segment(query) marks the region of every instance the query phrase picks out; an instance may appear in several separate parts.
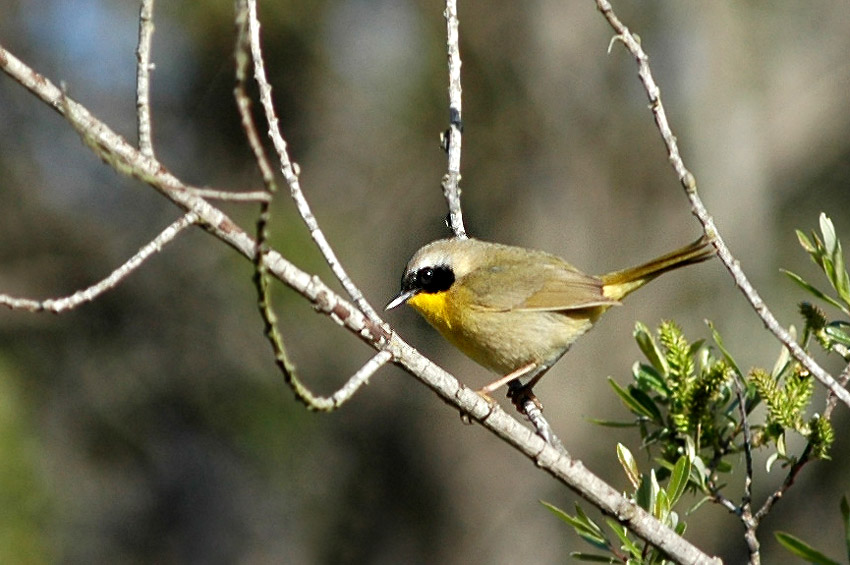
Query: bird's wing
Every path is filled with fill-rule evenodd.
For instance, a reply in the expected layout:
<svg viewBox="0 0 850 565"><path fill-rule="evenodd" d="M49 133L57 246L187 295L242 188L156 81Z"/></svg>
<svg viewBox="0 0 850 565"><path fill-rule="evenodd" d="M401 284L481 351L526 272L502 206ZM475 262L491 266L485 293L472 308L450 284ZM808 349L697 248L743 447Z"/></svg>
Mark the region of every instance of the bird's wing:
<svg viewBox="0 0 850 565"><path fill-rule="evenodd" d="M505 264L479 269L464 277L462 286L467 294L469 302L482 309L498 311L560 311L573 310L597 306L612 306L620 303L603 295L601 280L577 270L564 262L538 263L534 269L528 269L526 264Z"/></svg>

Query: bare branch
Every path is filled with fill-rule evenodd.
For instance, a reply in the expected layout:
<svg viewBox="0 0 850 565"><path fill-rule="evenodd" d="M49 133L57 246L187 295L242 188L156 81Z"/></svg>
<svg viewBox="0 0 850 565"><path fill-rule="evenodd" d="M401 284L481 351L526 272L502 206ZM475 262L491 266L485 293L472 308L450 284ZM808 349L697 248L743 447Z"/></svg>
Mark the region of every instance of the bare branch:
<svg viewBox="0 0 850 565"><path fill-rule="evenodd" d="M190 190L199 197L204 198L223 201L244 202L266 202L270 200L269 192L257 190L259 191L240 192L203 188L198 188L190 187Z"/></svg>
<svg viewBox="0 0 850 565"><path fill-rule="evenodd" d="M269 129L268 134L277 153L283 175L290 189L290 193L303 220L307 226L310 234L334 274L357 306L375 323L380 323L380 318L364 297L362 293L351 280L321 230L310 207L303 194L298 177L299 172L297 164L292 162L289 157L286 143L280 131L278 118L274 108L270 85L266 76L260 41L260 24L257 18L256 0L247 0L249 37L252 58L254 63L254 76L259 88L260 100L264 110Z"/></svg>
<svg viewBox="0 0 850 565"><path fill-rule="evenodd" d="M152 136L150 106L150 73L154 68L150 58L154 25L153 20L154 0L142 0L139 19L139 36L137 52L137 91L136 98L139 148L142 154L150 157L154 156L152 141Z"/></svg>
<svg viewBox="0 0 850 565"><path fill-rule="evenodd" d="M734 375L736 393L743 434L746 473L741 508L739 515L745 529L744 538L748 548L750 565L758 565L760 561L760 544L756 533L761 519L753 515L752 504L753 466L751 431L747 414L746 397L740 375L736 371Z"/></svg>
<svg viewBox="0 0 850 565"><path fill-rule="evenodd" d="M441 183L449 209L448 222L456 237L467 238L463 222L460 200L461 191L459 185L461 178L460 170L463 126L462 116L461 60L459 50L459 25L456 0L447 0L444 14L447 24L447 43L449 78L449 103L450 121L449 128L443 138L443 143L448 155L448 171Z"/></svg>
<svg viewBox="0 0 850 565"><path fill-rule="evenodd" d="M668 150L668 157L684 189L692 207L692 212L702 224L704 232L711 239L720 259L733 278L736 285L745 296L765 325L802 365L845 404L850 408L850 392L839 385L833 377L805 352L786 329L781 326L751 284L719 233L712 217L707 210L697 192L696 181L692 173L686 168L680 155L676 139L671 130L660 95L660 90L654 80L647 57L638 40L614 13L608 0L596 0L597 7L618 35L616 39L622 42L635 59L638 66L638 73L650 102L650 107L663 140Z"/></svg>
<svg viewBox="0 0 850 565"><path fill-rule="evenodd" d="M258 308L264 324L264 333L272 348L276 364L283 375L285 383L292 389L297 399L313 410L329 410L334 408L333 402L315 395L302 383L290 358L278 326L269 289L269 279L266 258L269 248L267 241L271 202L277 190L274 173L262 144L251 110L252 103L247 91L247 84L251 59L251 49L248 24L249 10L246 2L237 2L235 18L237 34L234 50L236 84L234 88L234 95L243 128L263 179L267 200L261 203L256 226L256 248L253 260L255 270L253 279L258 295Z"/></svg>
<svg viewBox="0 0 850 565"><path fill-rule="evenodd" d="M14 298L0 293L0 305L6 306L14 310L27 310L33 312L42 312L61 313L72 309L84 303L90 302L105 292L115 287L141 265L149 257L155 253L161 251L164 246L175 238L182 230L198 221L198 216L191 211L166 228L154 239L142 248L126 262L104 279L91 287L76 292L70 296L40 301L30 299Z"/></svg>

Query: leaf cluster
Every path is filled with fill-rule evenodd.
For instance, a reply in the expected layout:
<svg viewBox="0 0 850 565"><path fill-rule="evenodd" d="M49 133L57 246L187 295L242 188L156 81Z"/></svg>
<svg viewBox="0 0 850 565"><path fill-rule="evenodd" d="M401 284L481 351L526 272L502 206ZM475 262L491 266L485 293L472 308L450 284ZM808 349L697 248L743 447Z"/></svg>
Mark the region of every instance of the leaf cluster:
<svg viewBox="0 0 850 565"><path fill-rule="evenodd" d="M656 337L640 321L636 325L634 336L647 362L636 362L632 368L633 382L624 388L611 378L609 381L615 392L636 418L634 424L639 427L644 448L659 447L662 466L672 466L681 455L692 451L699 460L702 453L709 453L709 459L719 464L722 455L729 451L734 435L739 431L734 410L737 401L733 387L735 368L725 357L717 358L702 340L690 344L676 323L665 321L659 326ZM696 465L705 467L701 460Z"/></svg>
<svg viewBox="0 0 850 565"><path fill-rule="evenodd" d="M635 426L639 431L644 449L657 466L642 473L632 452L619 443L616 454L633 490L626 496L681 535L687 527L674 508L687 490L704 495L688 512L692 511L708 500L720 501L724 486L718 476L731 471L739 453L758 448L774 450L767 459L767 471L778 461L791 467L812 459L827 459L835 435L828 416L809 415L815 381L784 347L770 371L756 366L744 374L710 321L713 345L701 340L691 343L675 323L664 320L654 333L638 321L633 335L645 359L632 366L632 381L626 387L609 378L612 388L633 416L632 422L594 420L603 426ZM577 503L575 516L544 503L555 514L571 526L581 538L608 554L574 553L575 558L585 561L638 564L666 563L663 553L632 537L624 526L609 518L605 521L612 535L584 512ZM791 272L785 273L806 291L850 316L850 281L832 222L823 213L820 218L821 236L796 232L801 245L825 274L835 292L833 297ZM799 306L805 329L799 343L807 351L814 340L828 353L837 353L850 361L850 323L844 320L830 321L823 310L805 301ZM799 539L785 533L777 533L778 540L792 552L815 563L834 563ZM798 433L808 441L801 456L787 453L786 433ZM842 504L850 556L850 510L845 499ZM754 414L755 408L763 405L764 409Z"/></svg>
<svg viewBox="0 0 850 565"><path fill-rule="evenodd" d="M571 515L551 504L542 502L547 509L572 527L579 536L597 549L605 551L612 555L581 552L574 552L570 555L579 561L610 563L623 563L649 565L668 563L663 553L656 548L638 539L633 539L626 527L611 518L605 518L605 523L614 536L607 534L600 524L588 517L579 504L575 504L576 514ZM682 456L670 470L666 488L661 486L654 469L647 473L641 473L634 457L624 445L618 443L617 450L618 458L633 488L630 499L681 536L686 531L686 524L673 509L685 491L692 468L689 456Z"/></svg>

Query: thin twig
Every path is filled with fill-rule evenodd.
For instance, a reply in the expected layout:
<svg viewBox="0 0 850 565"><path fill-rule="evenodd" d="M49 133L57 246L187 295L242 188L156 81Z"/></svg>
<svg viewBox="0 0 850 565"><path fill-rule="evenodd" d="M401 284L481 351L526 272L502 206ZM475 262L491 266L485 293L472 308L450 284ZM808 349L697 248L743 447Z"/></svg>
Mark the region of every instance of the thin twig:
<svg viewBox="0 0 850 565"><path fill-rule="evenodd" d="M253 261L255 270L253 279L258 295L258 307L264 326L264 333L272 348L276 364L283 375L285 383L291 388L297 399L313 410L323 410L329 405L331 409L335 408L333 402L312 393L297 376L296 368L289 355L277 323L269 287L269 278L266 257L269 251L268 238L271 204L277 189L274 173L262 144L251 110L252 103L247 91L247 84L251 59L250 41L248 35L248 7L246 2L236 2L236 18L237 35L234 52L236 83L234 90L234 95L243 128L263 180L265 199L261 202L256 227L256 247Z"/></svg>
<svg viewBox="0 0 850 565"><path fill-rule="evenodd" d="M376 323L382 323L381 319L349 277L323 233L301 189L298 177L299 169L296 163L291 162L288 154L287 145L280 131L278 118L275 111L272 98L272 90L266 76L262 51L260 43L260 24L257 18L256 0L247 0L248 8L248 24L252 58L254 63L254 76L259 88L260 100L263 107L268 125L268 134L277 153L283 175L290 189L290 193L302 218L306 225L312 238L334 274L352 299L368 318Z"/></svg>
<svg viewBox="0 0 850 565"><path fill-rule="evenodd" d="M137 88L136 99L139 148L142 154L150 157L154 156L152 141L151 114L150 109L150 72L155 68L151 61L151 54L152 38L155 26L153 20L154 0L141 0L139 23L139 37L137 51Z"/></svg>
<svg viewBox="0 0 850 565"><path fill-rule="evenodd" d="M608 0L595 0L598 8L617 34L616 38L622 42L635 59L638 66L638 73L650 102L650 107L663 140L668 150L668 158L684 188L692 208L692 212L700 222L706 235L711 239L721 261L732 276L736 286L740 289L764 324L803 366L850 408L850 391L839 386L835 379L804 351L786 329L780 325L749 281L719 233L712 217L708 212L697 192L696 181L692 173L686 168L680 155L676 139L671 130L660 96L660 90L655 82L648 62L648 58L637 39L614 13Z"/></svg>
<svg viewBox="0 0 850 565"><path fill-rule="evenodd" d="M105 292L114 288L142 264L149 257L155 253L161 251L164 246L175 238L182 230L198 221L198 217L194 212L189 212L166 228L155 238L141 249L127 261L107 277L94 285L66 297L41 300L14 298L4 294L0 294L0 305L6 306L14 310L25 310L33 312L49 312L58 314L72 309L82 304L92 301Z"/></svg>
<svg viewBox="0 0 850 565"><path fill-rule="evenodd" d="M743 493L739 516L745 528L744 538L748 548L749 556L749 565L760 565L760 543L757 536L757 529L761 520L753 515L752 506L753 465L751 431L747 414L746 399L740 376L736 370L734 375L735 389L742 426L745 458L745 465L746 473Z"/></svg>
<svg viewBox="0 0 850 565"><path fill-rule="evenodd" d="M190 190L200 197L214 200L240 202L265 202L269 201L270 197L267 191L257 191L241 192L203 188L197 188L191 187Z"/></svg>
<svg viewBox="0 0 850 565"><path fill-rule="evenodd" d="M456 237L461 238L467 237L463 221L460 199L461 190L459 185L461 178L460 170L463 126L462 112L461 62L459 50L459 24L456 0L447 0L444 14L447 25L447 45L449 80L449 128L443 138L443 143L448 155L448 172L443 178L441 183L446 201L449 209L448 222Z"/></svg>

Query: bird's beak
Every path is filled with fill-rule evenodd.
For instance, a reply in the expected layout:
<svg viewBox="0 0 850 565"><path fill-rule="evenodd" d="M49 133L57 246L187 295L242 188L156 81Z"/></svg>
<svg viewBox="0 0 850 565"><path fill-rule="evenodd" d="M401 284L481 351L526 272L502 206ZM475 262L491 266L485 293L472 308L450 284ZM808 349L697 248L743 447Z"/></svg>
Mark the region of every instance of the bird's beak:
<svg viewBox="0 0 850 565"><path fill-rule="evenodd" d="M416 294L416 290L403 290L385 306L385 310L389 310L395 308L400 305L404 303L411 298Z"/></svg>

